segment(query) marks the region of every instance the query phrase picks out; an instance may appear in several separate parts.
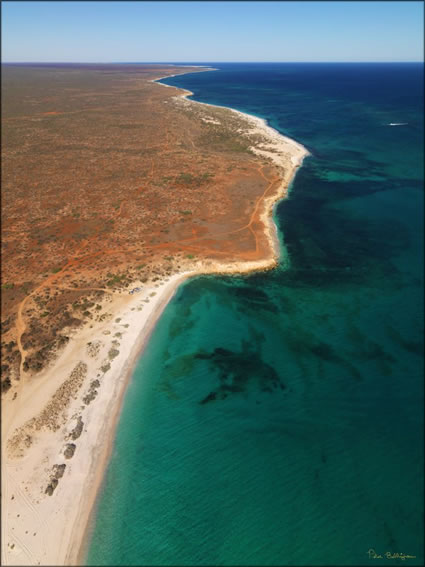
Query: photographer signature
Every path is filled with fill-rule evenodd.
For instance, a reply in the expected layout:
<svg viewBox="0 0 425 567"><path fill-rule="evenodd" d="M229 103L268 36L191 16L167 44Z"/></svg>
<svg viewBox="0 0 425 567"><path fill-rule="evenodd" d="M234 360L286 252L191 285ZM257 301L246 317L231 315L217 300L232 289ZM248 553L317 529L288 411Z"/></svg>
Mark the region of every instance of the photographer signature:
<svg viewBox="0 0 425 567"><path fill-rule="evenodd" d="M384 559L382 558L391 559L399 559L403 561L407 559L414 559L417 557L415 556L414 556L402 553L392 553L387 551L382 555L378 553L373 549L369 549L367 553L370 559Z"/></svg>

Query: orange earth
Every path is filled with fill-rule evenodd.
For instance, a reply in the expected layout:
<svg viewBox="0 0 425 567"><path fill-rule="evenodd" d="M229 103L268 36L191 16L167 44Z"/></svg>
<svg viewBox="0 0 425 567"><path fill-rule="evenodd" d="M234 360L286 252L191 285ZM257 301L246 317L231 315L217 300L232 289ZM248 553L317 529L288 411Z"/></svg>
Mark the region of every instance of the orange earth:
<svg viewBox="0 0 425 567"><path fill-rule="evenodd" d="M252 151L252 146L262 141L260 135L242 136L248 126L242 117L227 109L198 104L182 99L182 90L172 87L166 88L151 81L155 78L202 70L168 66L54 65L48 66L3 66L2 73L2 260L2 391L7 391L20 377L31 378L59 353L73 331L89 320L102 320L102 307L99 302L106 294L128 291L134 286L157 280L202 261L206 263L252 261L270 257L273 251L262 220L265 199L273 195L281 182L281 173L275 164Z"/></svg>

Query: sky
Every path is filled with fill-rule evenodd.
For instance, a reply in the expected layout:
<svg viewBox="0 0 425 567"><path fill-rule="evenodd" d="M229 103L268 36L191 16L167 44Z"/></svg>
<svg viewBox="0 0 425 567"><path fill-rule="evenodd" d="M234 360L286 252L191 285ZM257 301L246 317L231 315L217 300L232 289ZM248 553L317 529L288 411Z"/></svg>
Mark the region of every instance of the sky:
<svg viewBox="0 0 425 567"><path fill-rule="evenodd" d="M2 62L211 62L360 61L423 61L424 22L424 3L418 1L346 2L342 1L288 2L243 1L201 2L109 2L105 1L41 2L2 1Z"/></svg>

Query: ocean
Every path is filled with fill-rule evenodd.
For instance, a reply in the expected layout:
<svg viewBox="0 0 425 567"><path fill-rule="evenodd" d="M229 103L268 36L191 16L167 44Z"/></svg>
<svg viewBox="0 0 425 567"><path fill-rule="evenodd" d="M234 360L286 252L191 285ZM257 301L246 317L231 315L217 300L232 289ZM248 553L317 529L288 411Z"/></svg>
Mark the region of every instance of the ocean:
<svg viewBox="0 0 425 567"><path fill-rule="evenodd" d="M273 213L282 244L282 264L275 270L242 277L202 276L183 283L160 319L129 384L109 466L98 501L86 565L423 565L423 383L424 169L423 64L212 64L218 71L187 74L162 81L193 91L195 100L231 107L266 119L273 128L305 145L311 153L296 176L287 199L280 202ZM413 556L402 561L394 553Z"/></svg>

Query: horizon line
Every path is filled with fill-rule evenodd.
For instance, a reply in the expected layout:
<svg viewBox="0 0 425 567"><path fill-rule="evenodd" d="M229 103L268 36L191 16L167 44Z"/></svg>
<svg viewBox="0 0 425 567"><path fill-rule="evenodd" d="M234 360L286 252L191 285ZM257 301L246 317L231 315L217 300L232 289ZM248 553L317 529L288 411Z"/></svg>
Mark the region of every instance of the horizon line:
<svg viewBox="0 0 425 567"><path fill-rule="evenodd" d="M174 62L166 61L1 61L1 64L100 64L104 65L117 64L153 64L176 65L187 65L194 66L198 64L201 65L206 66L213 63L235 63L239 64L262 63L312 63L316 64L327 63L327 64L336 63L355 64L362 63L366 64L371 63L424 63L423 60L401 60L382 61L378 60L362 61L309 61L305 60L299 61L269 61L265 60L259 61L214 61L199 61L195 62L185 61Z"/></svg>

